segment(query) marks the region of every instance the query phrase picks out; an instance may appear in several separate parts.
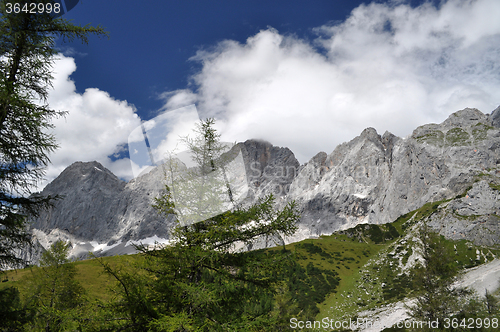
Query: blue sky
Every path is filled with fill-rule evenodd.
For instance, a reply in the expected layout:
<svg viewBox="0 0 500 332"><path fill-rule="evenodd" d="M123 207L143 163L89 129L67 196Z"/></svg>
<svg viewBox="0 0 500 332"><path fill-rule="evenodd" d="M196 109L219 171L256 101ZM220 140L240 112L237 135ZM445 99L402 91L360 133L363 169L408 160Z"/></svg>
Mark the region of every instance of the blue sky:
<svg viewBox="0 0 500 332"><path fill-rule="evenodd" d="M130 134L141 122L194 103L201 117L214 116L224 141L241 141L251 138L265 139L276 145L289 147L303 164L321 150L331 154L336 145L354 138L366 127L374 127L381 135L387 130L401 137L409 135L414 128L425 123L442 121L452 113L466 107L475 107L488 114L500 104L500 3L496 0L449 0L436 4L419 1L381 1L373 2L320 0L310 1L176 1L83 0L64 17L78 24L100 24L110 32L110 38L90 38L89 46L76 43L60 45L61 56L54 66L54 89L49 100L51 107L70 111L66 118L55 120L55 133L61 148L52 155L52 164L47 171L48 182L72 162L96 160L124 179L130 179L133 174L126 147Z"/></svg>
<svg viewBox="0 0 500 332"><path fill-rule="evenodd" d="M76 83L77 91L82 92L87 88L96 87L108 92L115 98L134 104L142 118L152 117L155 112L163 106L163 102L158 96L166 91L171 91L186 88L190 82L190 77L200 69L200 63L189 59L200 50L213 48L219 42L230 39L243 43L250 37L269 27L273 27L282 34L291 34L311 40L318 36L312 30L316 27L332 22L344 20L362 1L344 1L320 0L311 2L282 0L276 1L236 1L232 0L218 1L149 1L143 4L133 0L84 0L64 17L82 26L89 23L103 25L110 33L110 39L102 39L92 38L89 45L62 45L62 50L75 57L79 69L71 77ZM64 49L69 46L71 50Z"/></svg>

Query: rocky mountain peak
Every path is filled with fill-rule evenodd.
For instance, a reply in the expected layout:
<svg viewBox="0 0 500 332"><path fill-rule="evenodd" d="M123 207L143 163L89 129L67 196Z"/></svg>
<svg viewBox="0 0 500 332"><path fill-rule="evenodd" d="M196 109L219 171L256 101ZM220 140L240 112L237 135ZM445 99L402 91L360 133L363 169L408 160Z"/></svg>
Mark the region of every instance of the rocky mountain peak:
<svg viewBox="0 0 500 332"><path fill-rule="evenodd" d="M64 195L73 190L78 186L83 191L87 192L97 188L102 191L113 192L116 190L122 190L126 184L110 171L97 161L92 161L90 162L76 162L67 167L57 178L46 186L43 191L43 194L47 194L56 195L54 194Z"/></svg>
<svg viewBox="0 0 500 332"><path fill-rule="evenodd" d="M61 174L68 173L77 173L83 175L89 174L90 173L94 171L102 171L110 175L115 176L113 173L106 169L103 165L96 161L85 162L77 161L72 164L65 169Z"/></svg>
<svg viewBox="0 0 500 332"><path fill-rule="evenodd" d="M279 162L279 163L283 162L299 166L298 163L292 151L285 147L280 147L274 146L270 143L263 140L252 139L239 144L243 151L243 157L249 162L251 161L259 164L260 169L263 171L265 167L274 163Z"/></svg>
<svg viewBox="0 0 500 332"><path fill-rule="evenodd" d="M488 116L483 113L477 109L473 108L466 108L453 113L442 123L443 127L452 127L450 128L459 127L465 127L477 125L479 123L488 124Z"/></svg>
<svg viewBox="0 0 500 332"><path fill-rule="evenodd" d="M375 128L371 127L367 127L369 128L364 129L360 135L361 138L364 138L372 140L380 140L380 136L377 132Z"/></svg>
<svg viewBox="0 0 500 332"><path fill-rule="evenodd" d="M468 200L463 200L459 219L465 215L471 220L481 220L481 226L494 234L487 241L500 242L499 219L492 215L498 210L498 189L500 185L500 129L491 125L500 122L500 107L489 116L476 109L469 108L454 113L441 124L428 124L416 128L408 139L402 139L386 131L381 137L374 128L368 128L352 140L337 146L330 154L319 152L306 164L300 165L290 148L274 146L263 140L248 140L235 146L229 153L241 154L249 192L245 203L252 204L260 197L273 193L277 199L278 207L292 200L296 202L302 215L297 236L284 241L291 242L348 228L361 223L388 223L408 212L422 207L425 203L452 199L471 187ZM60 237L79 243L86 251L104 246L121 253L131 248L130 243L152 238L167 241L169 229L174 225L174 219L160 217L150 205L164 187L164 172L160 165L126 184L97 162L82 163L78 162L71 165L44 190L43 194L59 194L65 197L33 222L34 233L47 243ZM460 227L476 230L463 233L465 237L477 240L483 231L465 220ZM470 217L464 211L470 204L478 206L474 211L490 213L487 218ZM475 185L478 179L486 182ZM481 197L478 202L469 200ZM459 207L456 202L449 207ZM485 208L479 208L484 200Z"/></svg>
<svg viewBox="0 0 500 332"><path fill-rule="evenodd" d="M500 128L500 106L499 106L490 114L489 118L491 122L494 127Z"/></svg>
<svg viewBox="0 0 500 332"><path fill-rule="evenodd" d="M306 164L292 183L288 198L296 200L303 207L302 214L303 236L328 234L335 230L351 227L361 223L385 223L393 221L402 214L421 207L424 203L451 198L462 193L475 181L476 177L489 169L497 169L500 164L500 131L491 126L487 116L476 109L464 109L453 114L441 124L429 124L418 127L409 139L404 140L386 131L381 138L373 128L367 128L357 137L336 147L323 163L317 163L324 155L317 155Z"/></svg>
<svg viewBox="0 0 500 332"><path fill-rule="evenodd" d="M325 152L321 151L311 158L310 163L314 164L316 166L326 166L326 160L328 156Z"/></svg>
<svg viewBox="0 0 500 332"><path fill-rule="evenodd" d="M274 146L269 142L261 140L252 139L238 144L243 156L246 174L249 187L248 201L250 202L269 193L273 193L276 197L285 196L288 192L290 185L300 169L300 164L291 150L285 147Z"/></svg>
<svg viewBox="0 0 500 332"><path fill-rule="evenodd" d="M491 126L491 122L489 116L476 109L467 108L452 114L441 124L427 124L419 127L413 131L411 137L419 143L423 143L440 148L449 147L456 147L471 146L484 143L498 133L495 127Z"/></svg>

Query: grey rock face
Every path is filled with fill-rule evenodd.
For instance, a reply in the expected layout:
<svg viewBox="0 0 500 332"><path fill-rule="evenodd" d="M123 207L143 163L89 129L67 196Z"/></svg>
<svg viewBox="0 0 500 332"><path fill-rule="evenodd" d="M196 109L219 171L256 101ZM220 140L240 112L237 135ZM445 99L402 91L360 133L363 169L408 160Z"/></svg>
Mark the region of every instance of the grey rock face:
<svg viewBox="0 0 500 332"><path fill-rule="evenodd" d="M249 140L236 146L242 152L249 191L245 204L250 204L272 192L277 198L277 209L292 200L296 201L302 214L298 233L284 242L291 242L352 227L360 223L387 223L429 202L454 198L470 187L468 199L450 201L441 215L436 214L431 221L441 233L449 237L462 237L481 243L497 243L500 238L498 191L488 185L500 179L500 107L489 116L475 109L468 108L454 113L441 124L429 124L418 127L407 138L400 138L388 132L381 136L372 128L367 128L357 137L336 147L330 154L321 152L301 166L289 149L275 146L263 141ZM46 188L42 194L57 194L66 196L50 210L33 221L33 229L42 244L50 239L65 238L81 244L81 249L96 248L95 243L104 244L114 253L126 252L130 242L151 238L169 239L168 231L174 224L173 216L165 220L150 205L164 187L164 170L160 166L126 184L98 163L74 163ZM254 248L282 242L284 239L262 239Z"/></svg>
<svg viewBox="0 0 500 332"><path fill-rule="evenodd" d="M500 190L494 189L489 181L482 180L475 183L465 196L440 205L437 213L429 217L428 224L438 232L448 238L459 240L464 239L470 240L479 245L491 245L500 244Z"/></svg>
<svg viewBox="0 0 500 332"><path fill-rule="evenodd" d="M302 210L301 224L305 236L327 234L340 229L348 228L360 223L384 223L391 222L401 215L418 208L427 202L451 198L461 193L474 182L475 177L486 169L500 169L500 145L499 130L492 126L488 116L475 109L464 109L453 114L441 124L430 124L419 127L408 137L403 139L386 132L382 137L372 128L365 129L361 134L350 142L339 145L330 155L318 154L305 165L292 183L287 199L297 201ZM492 204L498 208L498 199Z"/></svg>
<svg viewBox="0 0 500 332"><path fill-rule="evenodd" d="M134 251L130 244L153 239L169 241L169 230L176 224L173 214L167 218L159 215L151 206L166 184L165 171L162 166L155 167L151 171L125 183L97 162L77 162L71 165L43 190L42 195L58 195L63 196L49 210L41 212L40 216L31 222L31 227L38 241L45 247L58 239L70 240L74 244L73 255L80 256L100 248L109 253L129 253ZM249 203L270 192L274 192L277 196L285 194L276 191L275 188L287 188L295 176L295 170L300 166L290 149L276 147L267 142L250 140L243 143L239 143L235 150L241 149L249 183Z"/></svg>
<svg viewBox="0 0 500 332"><path fill-rule="evenodd" d="M111 246L130 241L137 241L154 236L164 239L169 239L168 232L173 222L172 218L166 220L158 214L151 206L154 197L156 197L162 188L162 174L161 169L156 169L142 176L127 183L121 180L97 162L76 162L63 171L58 177L43 190L42 195L61 195L61 199L56 201L53 207L46 211L42 211L39 217L31 222L31 227L39 242L46 247L52 242L60 238L70 240L74 246L73 254L85 253L95 248L98 244ZM127 251L133 251L131 246Z"/></svg>
<svg viewBox="0 0 500 332"><path fill-rule="evenodd" d="M259 140L248 140L243 143L239 143L238 146L242 152L246 170L247 178L250 189L250 196L253 202L256 198L260 198L271 192L275 197L282 197L288 194L290 185L300 169L300 165L293 153L287 148L273 146L271 143Z"/></svg>
<svg viewBox="0 0 500 332"><path fill-rule="evenodd" d="M500 106L499 106L491 113L490 118L491 124L495 127L500 128Z"/></svg>
<svg viewBox="0 0 500 332"><path fill-rule="evenodd" d="M123 192L126 184L96 161L87 163L77 162L65 169L56 180L47 185L42 194L61 195L62 199L56 201L54 207L46 212L42 212L41 216L33 223L32 227L43 230L50 230L58 228L78 237L100 240L110 235L109 222L115 218L116 212L114 207L119 205L122 198L120 194Z"/></svg>

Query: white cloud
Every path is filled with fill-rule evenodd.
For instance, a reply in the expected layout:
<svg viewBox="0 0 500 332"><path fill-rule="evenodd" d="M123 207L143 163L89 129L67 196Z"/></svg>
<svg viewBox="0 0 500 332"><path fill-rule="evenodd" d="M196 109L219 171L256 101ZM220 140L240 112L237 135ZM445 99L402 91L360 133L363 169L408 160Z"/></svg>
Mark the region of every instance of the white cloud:
<svg viewBox="0 0 500 332"><path fill-rule="evenodd" d="M193 104L197 101L197 96L193 92L188 89L182 89L163 93L158 97L166 101L166 103L162 109L165 110L174 110Z"/></svg>
<svg viewBox="0 0 500 332"><path fill-rule="evenodd" d="M488 114L500 104L500 5L497 0L453 0L443 3L438 10L428 3L416 8L403 4L371 4L358 6L343 23L315 28L320 37L312 43L290 36L284 36L270 28L250 37L245 44L225 40L210 51L199 52L193 59L202 63L204 68L192 78L198 87L197 91L181 90L165 94L167 109L196 101L202 116L217 116L224 141L240 141L250 138L264 138L275 144L291 148L302 163L320 151L331 152L337 144L357 136L366 127L375 127L381 135L386 129L400 136L406 136L416 127L425 123L443 121L450 113L466 107L475 107Z"/></svg>
<svg viewBox="0 0 500 332"><path fill-rule="evenodd" d="M199 121L198 113L194 105L190 105L173 110L166 111L152 119L143 123L142 126L135 128L130 134L128 138L128 146L130 153L130 157L134 164L133 171L134 177L139 175L149 166L153 166L160 163L165 159L172 155L182 152L187 148L181 138L191 135L196 123ZM145 137L149 143L149 148L146 142Z"/></svg>
<svg viewBox="0 0 500 332"><path fill-rule="evenodd" d="M202 117L216 116L223 140L232 142L255 138L267 139L274 144L291 148L302 163L320 151L331 152L337 144L355 138L365 127L375 127L380 134L388 130L399 136L406 136L416 127L425 123L443 121L451 112L468 107L476 107L486 113L500 105L500 2L495 0L452 0L443 3L438 9L428 3L416 8L403 4L371 4L358 6L344 22L315 28L319 38L311 42L292 36L285 36L270 28L250 37L244 45L227 39L209 51L200 51L192 60L202 62L202 70L191 78L197 87L195 92L188 89L166 92L160 96L166 101L163 110L171 117L178 113L170 111L195 103ZM133 177L130 159L112 160L108 157L124 148L130 135L141 123L132 104L114 99L106 92L96 89L87 89L83 94L77 93L70 76L76 69L74 59L61 55L54 68L54 90L50 92L49 103L52 108L70 111L65 118L56 119L54 133L61 148L51 155L52 164L47 169L47 178L42 187L73 162L97 160L120 177L128 179ZM155 145L153 152L158 159L181 133L188 133L190 120L170 130L170 138ZM146 166L136 161L136 172ZM145 127L155 124L153 119ZM136 140L143 140L140 134Z"/></svg>
<svg viewBox="0 0 500 332"><path fill-rule="evenodd" d="M126 102L113 99L108 93L94 88L88 89L82 94L77 93L74 82L70 79L70 75L77 69L73 58L60 55L54 65L54 79L53 83L54 89L50 92L48 102L52 109L68 111L67 116L53 120L55 127L53 131L60 148L50 155L51 163L47 169L45 181L40 184L40 189L60 174L60 172L75 161L90 161L97 160L119 177L128 179L133 177L130 160L126 159L112 161L108 156L118 153L124 146L131 131L141 123L135 112L135 108Z"/></svg>

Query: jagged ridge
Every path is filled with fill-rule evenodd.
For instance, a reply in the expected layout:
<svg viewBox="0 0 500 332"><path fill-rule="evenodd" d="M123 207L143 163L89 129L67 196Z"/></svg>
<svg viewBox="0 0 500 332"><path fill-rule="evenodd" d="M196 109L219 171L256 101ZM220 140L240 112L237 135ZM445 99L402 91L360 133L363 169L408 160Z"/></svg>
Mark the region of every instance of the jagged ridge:
<svg viewBox="0 0 500 332"><path fill-rule="evenodd" d="M381 224L391 222L407 212L417 209L426 203L454 198L472 186L476 201L461 201L461 204L479 204L485 208L473 210L488 214L487 221L476 217L456 219L456 213L444 213L432 223L448 237L459 236L477 241L485 231L490 232L486 242L498 243L500 236L498 224L499 209L497 188L500 169L500 107L488 116L475 109L465 109L454 113L443 123L420 126L407 138L399 138L388 132L381 136L372 128L367 128L357 137L336 147L332 153L320 152L302 167L288 148L281 148L264 141L250 140L237 145L242 150L249 190L247 204L271 192L278 196L278 207L293 199L297 202L302 214L298 232L294 238L283 239L287 243L352 227L361 223ZM149 238L169 240L168 230L174 222L172 218L165 220L151 208L152 199L157 196L163 186L163 173L160 166L126 184L97 162L83 163L79 162L71 165L56 179L44 189L43 194L59 194L65 197L32 223L33 231L44 246L57 238L65 238L80 244L80 252L95 248L99 245L116 246L107 253L124 253L127 244ZM462 210L457 202L449 205L449 209ZM271 240L254 247L273 245ZM481 183L472 185L482 175ZM451 234L449 224L455 225ZM491 189L487 194L483 189Z"/></svg>

